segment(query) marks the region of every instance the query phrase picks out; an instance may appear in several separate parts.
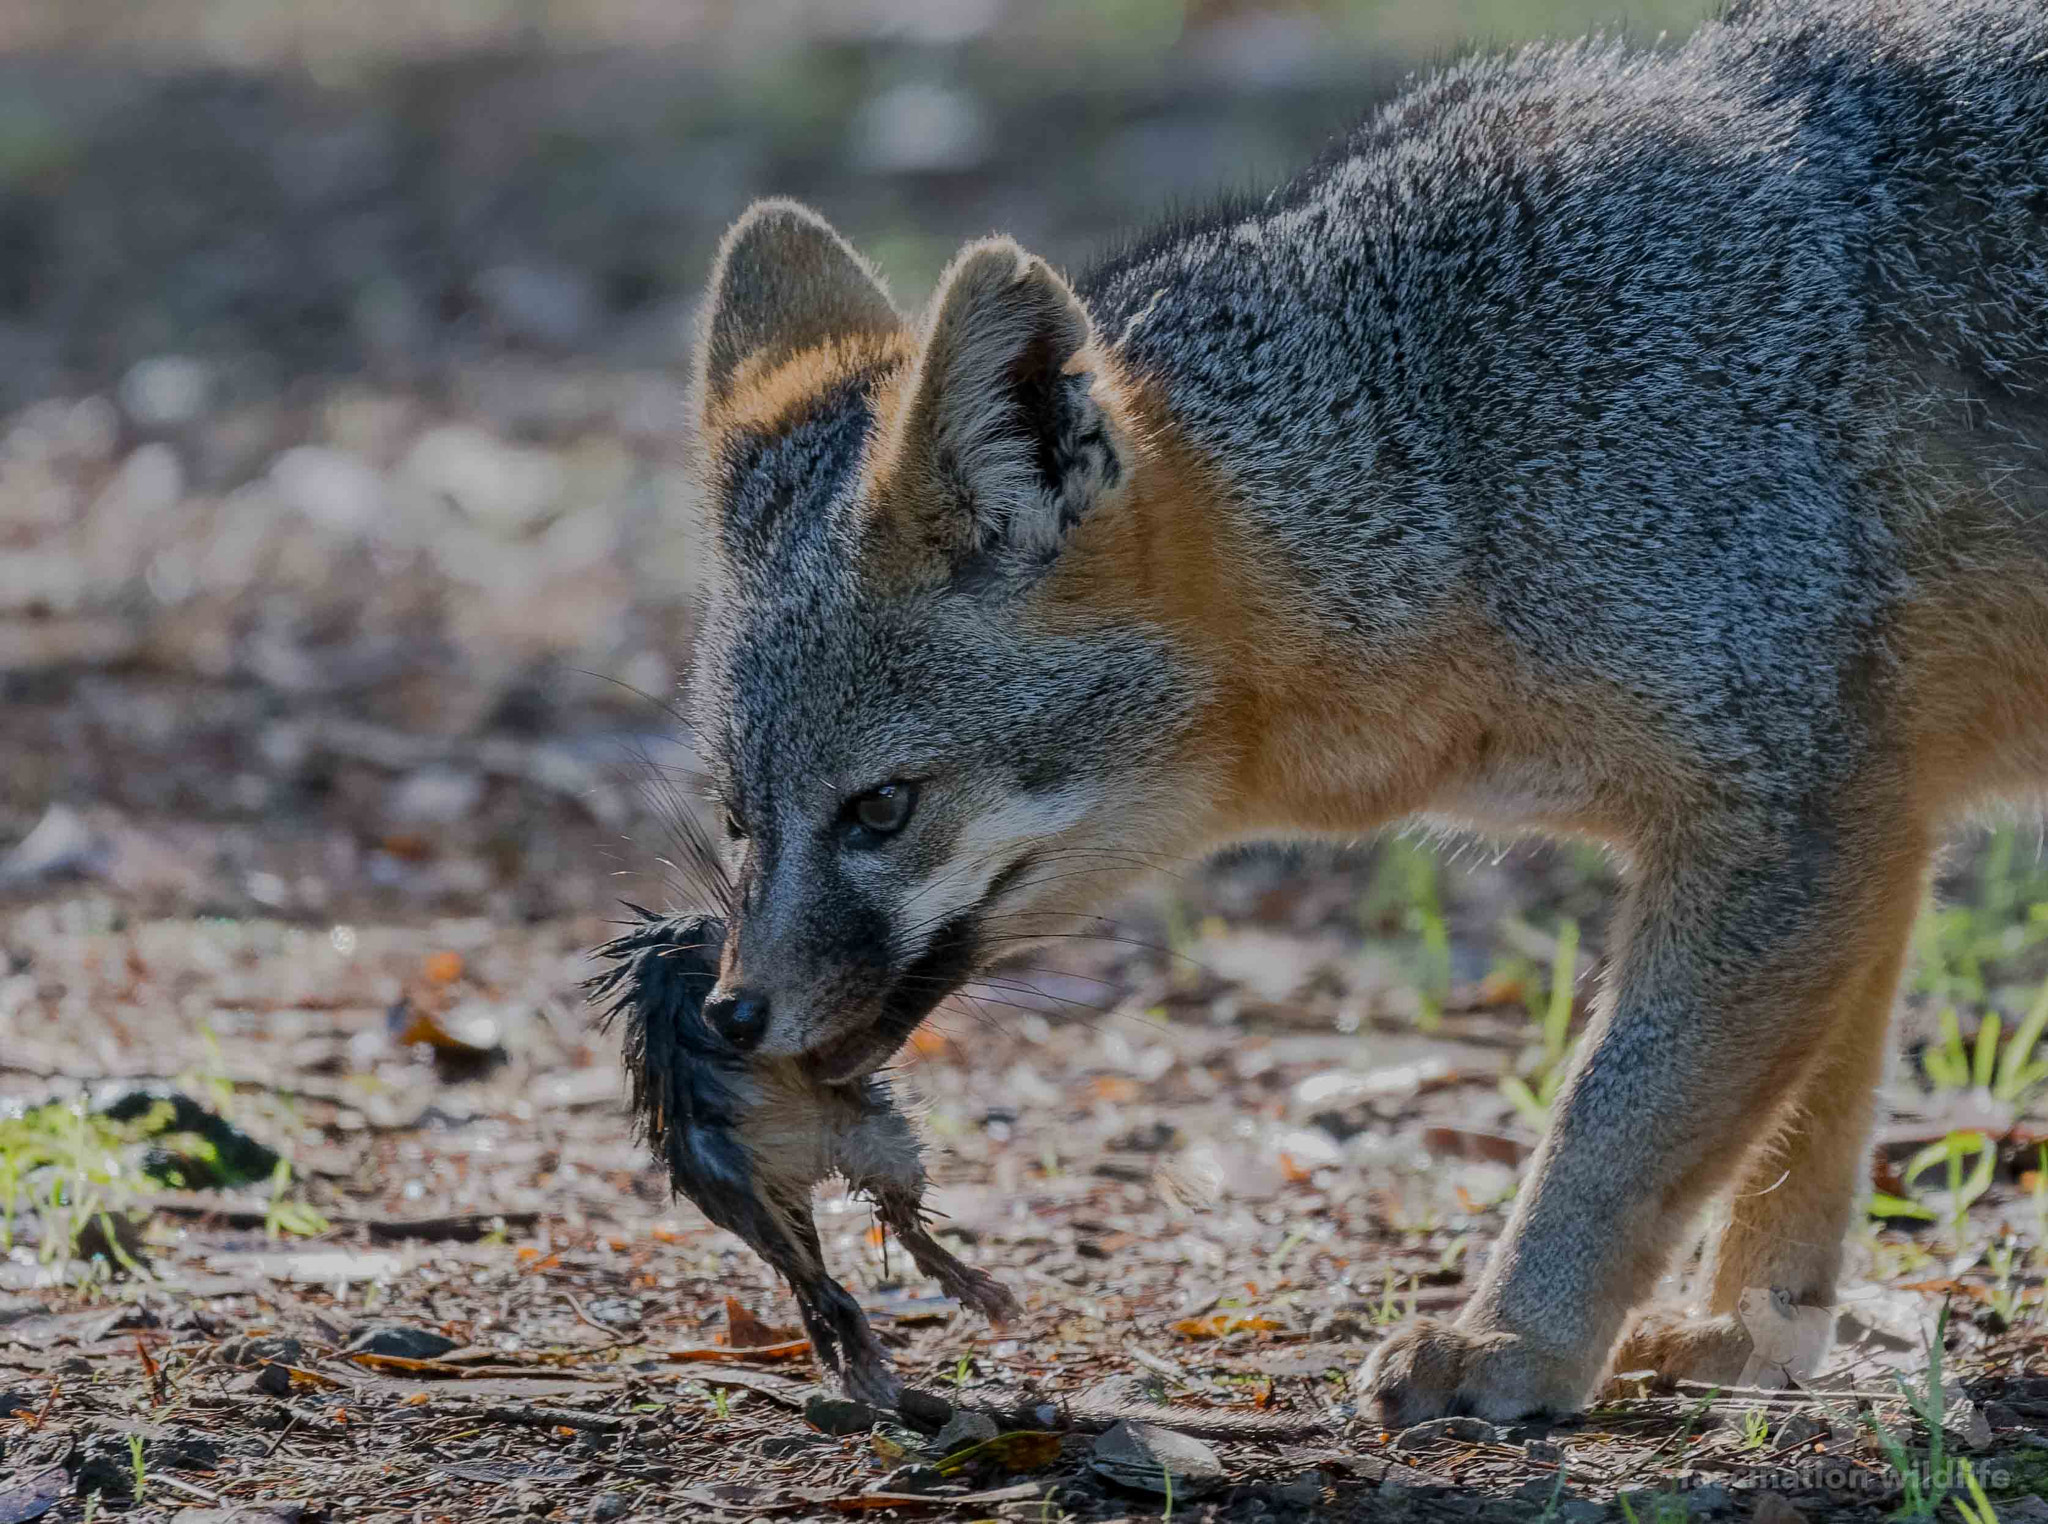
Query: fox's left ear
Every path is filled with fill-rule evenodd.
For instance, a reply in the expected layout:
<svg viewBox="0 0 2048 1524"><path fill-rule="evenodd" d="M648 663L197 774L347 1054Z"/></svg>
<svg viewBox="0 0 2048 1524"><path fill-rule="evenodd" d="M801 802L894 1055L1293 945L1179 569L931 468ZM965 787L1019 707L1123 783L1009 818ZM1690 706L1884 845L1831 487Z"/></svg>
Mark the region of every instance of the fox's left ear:
<svg viewBox="0 0 2048 1524"><path fill-rule="evenodd" d="M966 247L943 276L926 322L918 361L881 460L883 512L923 548L948 558L956 572L1028 571L1050 562L1067 534L1122 477L1115 432L1094 395L1092 324L1076 295L1048 266L1005 238Z"/></svg>

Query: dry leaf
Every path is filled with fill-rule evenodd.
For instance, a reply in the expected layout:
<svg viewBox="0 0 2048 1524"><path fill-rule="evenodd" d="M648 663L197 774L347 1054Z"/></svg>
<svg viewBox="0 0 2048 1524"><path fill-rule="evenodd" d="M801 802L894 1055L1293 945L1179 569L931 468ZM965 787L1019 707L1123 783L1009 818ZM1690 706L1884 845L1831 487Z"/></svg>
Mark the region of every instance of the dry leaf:
<svg viewBox="0 0 2048 1524"><path fill-rule="evenodd" d="M809 1353L811 1346L807 1337L781 1343L737 1349L721 1346L702 1346L674 1349L663 1352L663 1358L673 1362L708 1362L777 1360L798 1358Z"/></svg>
<svg viewBox="0 0 2048 1524"><path fill-rule="evenodd" d="M788 1327L768 1324L728 1296L724 1302L727 1324L726 1343L734 1350L750 1350L802 1342L802 1336L798 1330Z"/></svg>
<svg viewBox="0 0 2048 1524"><path fill-rule="evenodd" d="M1057 1463L1062 1454L1062 1436L1056 1432L1027 1430L1007 1433L955 1452L936 1462L934 1468L947 1477L981 1465L992 1465L1008 1473L1021 1473L1043 1469Z"/></svg>
<svg viewBox="0 0 2048 1524"><path fill-rule="evenodd" d="M1276 1332L1284 1326L1278 1320L1261 1316L1219 1312L1203 1316L1178 1320L1170 1325L1174 1331L1188 1338L1221 1338L1238 1332Z"/></svg>
<svg viewBox="0 0 2048 1524"><path fill-rule="evenodd" d="M460 954L452 951L440 951L429 956L425 961L424 974L431 983L448 984L461 977L464 969L464 960Z"/></svg>

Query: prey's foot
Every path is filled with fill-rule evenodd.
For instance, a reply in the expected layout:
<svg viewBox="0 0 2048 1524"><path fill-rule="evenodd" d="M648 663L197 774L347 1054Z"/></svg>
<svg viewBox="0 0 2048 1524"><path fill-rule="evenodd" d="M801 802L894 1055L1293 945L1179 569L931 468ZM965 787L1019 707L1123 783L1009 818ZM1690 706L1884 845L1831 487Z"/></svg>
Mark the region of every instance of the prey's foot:
<svg viewBox="0 0 2048 1524"><path fill-rule="evenodd" d="M836 1281L821 1275L793 1285L802 1321L820 1366L845 1389L846 1394L871 1406L893 1408L903 1390L890 1356L877 1339L858 1304Z"/></svg>
<svg viewBox="0 0 2048 1524"><path fill-rule="evenodd" d="M957 1259L920 1227L915 1233L906 1234L899 1231L899 1238L919 1269L936 1280L944 1292L972 1310L981 1313L991 1324L999 1327L1020 1315L1021 1306L1010 1290L988 1274Z"/></svg>
<svg viewBox="0 0 2048 1524"><path fill-rule="evenodd" d="M1592 1376L1530 1346L1517 1334L1495 1331L1472 1331L1431 1318L1416 1318L1396 1331L1371 1356L1357 1378L1363 1406L1386 1430L1398 1431L1429 1419L1451 1415L1471 1415L1494 1423L1541 1415L1562 1415L1579 1409L1587 1396Z"/></svg>
<svg viewBox="0 0 2048 1524"><path fill-rule="evenodd" d="M892 1192L877 1195L881 1219L896 1236L919 1270L939 1283L944 1293L984 1316L993 1325L999 1327L1019 1316L1022 1309L1014 1295L992 1276L961 1261L937 1241L928 1228L916 1198Z"/></svg>

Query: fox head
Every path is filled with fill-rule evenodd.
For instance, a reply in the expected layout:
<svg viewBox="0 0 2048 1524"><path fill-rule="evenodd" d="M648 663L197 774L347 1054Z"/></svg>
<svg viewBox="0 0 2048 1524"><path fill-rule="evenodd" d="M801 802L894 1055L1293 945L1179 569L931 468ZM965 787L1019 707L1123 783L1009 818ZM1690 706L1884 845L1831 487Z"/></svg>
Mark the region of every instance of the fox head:
<svg viewBox="0 0 2048 1524"><path fill-rule="evenodd" d="M1176 632L1132 581L1146 438L1085 308L1058 274L1005 239L971 244L951 263L922 316L901 315L871 267L815 213L777 200L757 204L726 235L702 315L690 418L715 567L691 693L698 745L728 839L733 920L708 1014L739 1047L806 1058L822 1079L844 1082L882 1065L940 1001L992 961L1032 940L1075 930L1073 916L1183 839L1189 800L1200 792L1186 742L1209 685Z"/></svg>

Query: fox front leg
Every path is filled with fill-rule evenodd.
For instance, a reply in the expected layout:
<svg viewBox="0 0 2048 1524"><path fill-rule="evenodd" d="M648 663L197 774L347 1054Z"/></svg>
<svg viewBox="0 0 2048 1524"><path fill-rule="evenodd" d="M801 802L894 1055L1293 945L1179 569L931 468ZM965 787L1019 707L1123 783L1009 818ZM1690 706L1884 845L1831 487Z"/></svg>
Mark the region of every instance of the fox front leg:
<svg viewBox="0 0 2048 1524"><path fill-rule="evenodd" d="M1819 1208L1817 1230L1786 1233L1768 1268L1802 1300L1831 1298L1841 1230L1855 1190L1854 1176L1783 1142L1813 1077L1842 1069L1842 1048L1884 1042L1885 1022L1869 1019L1869 1002L1886 1002L1918 904L1931 849L1907 811L1866 797L1829 820L1689 833L1652 857L1624 902L1617 975L1475 1295L1454 1324L1420 1319L1392 1335L1361 1372L1362 1395L1381 1424L1397 1428L1453 1412L1499 1421L1578 1410L1594 1394L1628 1316L1656 1284L1708 1196L1742 1176L1761 1150L1795 1161L1785 1198ZM1861 1139L1832 1152L1857 1158Z"/></svg>

